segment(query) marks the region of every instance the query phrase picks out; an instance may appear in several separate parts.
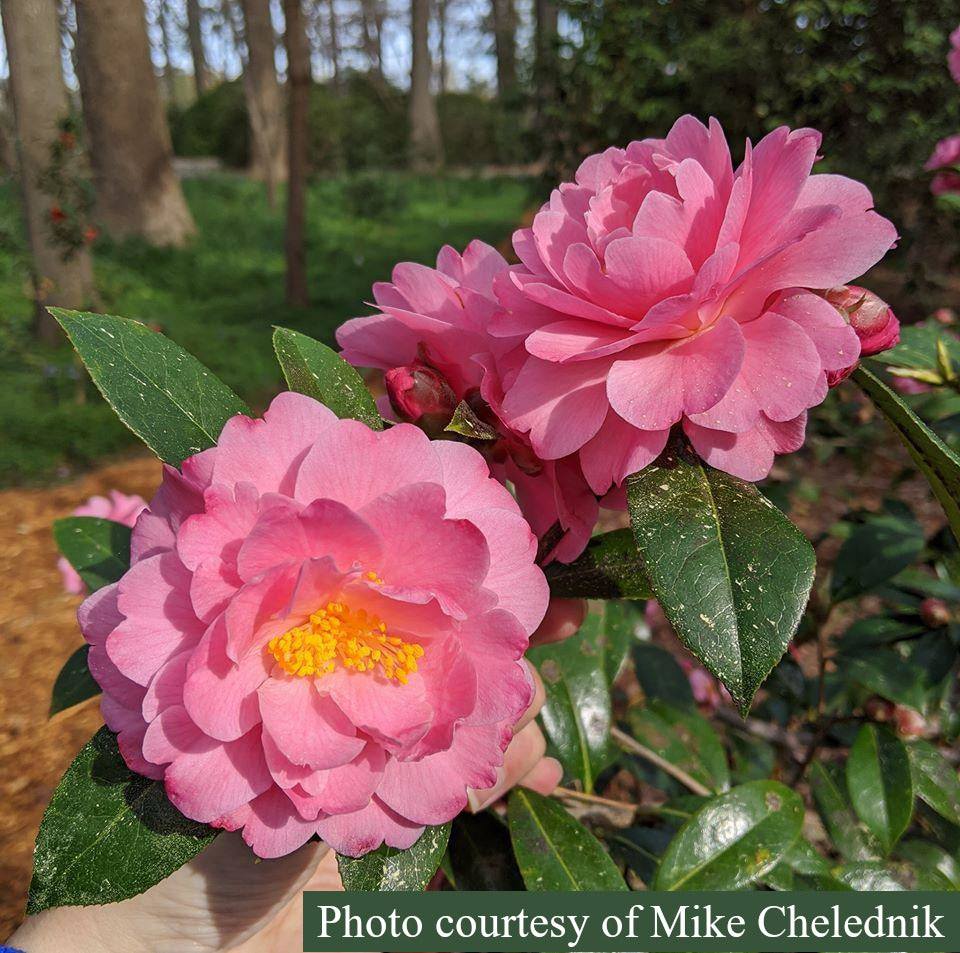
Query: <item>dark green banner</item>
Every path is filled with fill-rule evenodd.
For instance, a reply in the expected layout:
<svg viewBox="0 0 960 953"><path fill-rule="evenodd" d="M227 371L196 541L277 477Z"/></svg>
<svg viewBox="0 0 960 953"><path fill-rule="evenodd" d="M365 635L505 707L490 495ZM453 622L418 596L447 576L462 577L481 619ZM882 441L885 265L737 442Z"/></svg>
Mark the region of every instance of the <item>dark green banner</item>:
<svg viewBox="0 0 960 953"><path fill-rule="evenodd" d="M342 893L309 891L304 894L304 951L395 951L399 953L418 951L503 951L509 953L628 951L699 953L818 951L822 953L946 953L960 949L960 905L952 893L926 892L606 892L502 892Z"/></svg>

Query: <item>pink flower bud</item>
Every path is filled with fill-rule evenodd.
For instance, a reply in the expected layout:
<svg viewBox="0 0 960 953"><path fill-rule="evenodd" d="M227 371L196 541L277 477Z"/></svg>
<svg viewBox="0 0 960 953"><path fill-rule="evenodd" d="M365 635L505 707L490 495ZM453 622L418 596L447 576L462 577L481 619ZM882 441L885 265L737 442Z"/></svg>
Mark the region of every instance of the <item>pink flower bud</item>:
<svg viewBox="0 0 960 953"><path fill-rule="evenodd" d="M386 372L385 381L391 405L400 417L409 421L417 421L426 416L430 418L449 420L457 404L456 396L444 377L434 369L419 361L411 365L394 368Z"/></svg>
<svg viewBox="0 0 960 953"><path fill-rule="evenodd" d="M927 723L921 714L910 708L898 705L894 710L894 719L898 733L904 738L919 737L925 734L927 727Z"/></svg>
<svg viewBox="0 0 960 953"><path fill-rule="evenodd" d="M919 613L923 623L931 628L938 628L947 625L952 621L953 615L947 603L942 599L931 597L923 600L919 608Z"/></svg>
<svg viewBox="0 0 960 953"><path fill-rule="evenodd" d="M889 305L872 292L859 286L849 285L831 289L824 296L848 321L860 340L862 357L874 355L893 347L899 342L900 330L899 322ZM852 373L858 362L842 370L828 372L828 384L833 387Z"/></svg>

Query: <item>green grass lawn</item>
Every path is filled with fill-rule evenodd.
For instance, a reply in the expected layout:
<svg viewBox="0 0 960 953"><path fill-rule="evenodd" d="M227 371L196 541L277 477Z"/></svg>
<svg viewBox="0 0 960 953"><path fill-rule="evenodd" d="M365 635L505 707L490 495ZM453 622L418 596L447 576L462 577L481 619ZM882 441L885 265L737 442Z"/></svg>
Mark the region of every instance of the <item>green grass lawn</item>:
<svg viewBox="0 0 960 953"><path fill-rule="evenodd" d="M97 243L96 268L101 311L160 325L168 335L193 353L258 409L282 385L270 342L271 325L288 325L332 344L334 329L347 318L367 312L373 281L388 279L393 264L404 259L432 263L444 242L461 248L474 237L496 244L508 236L535 193L529 183L515 180L418 179L397 175L318 181L310 188L308 210L308 259L311 305L299 311L284 305L283 210L269 210L262 187L235 175L187 181L184 186L200 236L186 249L152 249L140 243ZM38 345L29 334L30 306L26 296L27 276L13 190L0 187L0 448L0 486L60 478L135 443L95 391L67 345L55 349Z"/></svg>

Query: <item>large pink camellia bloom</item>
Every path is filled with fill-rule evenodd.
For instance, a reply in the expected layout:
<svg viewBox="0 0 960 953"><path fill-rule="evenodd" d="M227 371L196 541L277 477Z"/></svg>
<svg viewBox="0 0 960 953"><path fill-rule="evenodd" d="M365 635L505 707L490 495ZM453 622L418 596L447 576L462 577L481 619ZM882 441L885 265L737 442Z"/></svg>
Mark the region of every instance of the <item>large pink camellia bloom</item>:
<svg viewBox="0 0 960 953"><path fill-rule="evenodd" d="M859 354L859 339L837 310L812 291L847 284L877 262L896 240L894 225L872 211L872 196L863 185L838 175L810 175L822 137L814 130L778 128L748 150L736 172L719 123L679 118L665 140L643 140L585 159L573 181L559 186L529 228L516 232L513 244L522 264L497 277L496 290L504 310L491 323L492 332L523 344L500 363L505 392L501 410L508 424L529 436L535 454L547 461L578 453L586 479L598 495L652 461L664 448L671 428L679 422L700 456L713 466L750 480L767 475L775 455L797 449L803 441L807 409L824 400L827 372L849 366Z"/></svg>
<svg viewBox="0 0 960 953"><path fill-rule="evenodd" d="M505 423L500 407L504 395L498 359L522 341L522 337L495 338L488 329L499 306L492 286L509 267L497 250L478 240L469 244L462 256L448 245L439 252L436 269L413 263L400 263L394 268L391 282L376 283L373 290L379 314L349 320L336 332L344 359L357 366L385 370L387 390L395 413L428 429L443 429L459 401L466 401L483 421L499 433L498 439L481 444L495 476L515 486L523 513L538 536L542 536L558 522L564 533L549 555L562 562L570 562L583 551L596 524L599 502L584 478L577 458L541 460L533 451L528 437ZM623 507L620 499L606 499L603 505Z"/></svg>
<svg viewBox="0 0 960 953"><path fill-rule="evenodd" d="M165 470L162 486L133 530L131 568L117 583L95 593L80 607L80 625L90 646L89 667L103 690L102 712L130 769L163 781L170 800L188 817L242 833L258 856L272 857L291 852L316 833L340 853L358 856L382 844L408 848L426 825L448 821L466 805L466 789L492 786L515 724L532 700L532 679L522 656L548 602L546 580L534 561L536 540L509 493L491 477L481 455L461 443L430 441L418 428L402 424L380 433L336 415L310 398L286 392L275 399L261 421L235 416L225 426L216 446Z"/></svg>
<svg viewBox="0 0 960 953"><path fill-rule="evenodd" d="M109 496L95 495L72 511L72 516L95 517L115 521L132 528L138 517L147 504L138 494L128 495L114 489L109 491ZM86 587L79 575L64 557L59 557L57 565L64 588L67 592L78 595L86 593Z"/></svg>

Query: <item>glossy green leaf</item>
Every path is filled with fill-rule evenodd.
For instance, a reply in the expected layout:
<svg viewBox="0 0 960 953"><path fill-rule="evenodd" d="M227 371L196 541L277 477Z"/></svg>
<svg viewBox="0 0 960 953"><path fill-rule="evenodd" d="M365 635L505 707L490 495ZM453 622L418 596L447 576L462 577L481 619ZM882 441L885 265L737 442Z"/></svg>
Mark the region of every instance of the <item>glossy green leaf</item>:
<svg viewBox="0 0 960 953"><path fill-rule="evenodd" d="M235 414L250 413L242 400L195 358L166 337L135 321L119 317L50 308L50 312L63 327L86 366L95 384L122 421L164 461L176 466L184 459L215 444L226 421Z"/></svg>
<svg viewBox="0 0 960 953"><path fill-rule="evenodd" d="M912 517L891 513L882 513L870 516L864 524L857 526L843 544L833 565L831 577L831 594L834 601L838 602L861 595L886 582L917 560L924 547L924 537L922 529Z"/></svg>
<svg viewBox="0 0 960 953"><path fill-rule="evenodd" d="M887 864L877 861L863 861L844 865L833 870L833 876L848 888L858 891L900 891L905 889L895 875L893 869Z"/></svg>
<svg viewBox="0 0 960 953"><path fill-rule="evenodd" d="M553 563L547 567L546 574L552 595L571 598L617 599L650 599L653 593L630 529L620 529L593 537L582 555L570 564Z"/></svg>
<svg viewBox="0 0 960 953"><path fill-rule="evenodd" d="M871 724L863 724L859 730L850 751L846 769L848 793L859 818L877 838L885 852L889 852L908 826L912 815L914 795L909 758L904 744L887 728Z"/></svg>
<svg viewBox="0 0 960 953"><path fill-rule="evenodd" d="M910 763L915 794L932 809L955 825L960 825L960 780L956 769L933 744L925 740L918 740L906 745Z"/></svg>
<svg viewBox="0 0 960 953"><path fill-rule="evenodd" d="M405 851L385 845L359 858L352 858L341 855L337 856L338 867L345 891L421 891L427 886L439 867L445 853L450 833L450 823L426 828L416 843Z"/></svg>
<svg viewBox="0 0 960 953"><path fill-rule="evenodd" d="M53 687L49 714L52 716L101 693L101 689L90 673L87 661L89 646L85 645L73 652L58 674Z"/></svg>
<svg viewBox="0 0 960 953"><path fill-rule="evenodd" d="M613 760L614 750L610 742L610 731L612 716L609 682L607 672L606 609L590 612L579 632L571 638L528 650L528 659L538 668L546 693L546 700L540 715L546 734L567 775L580 781L584 790L591 793L598 775Z"/></svg>
<svg viewBox="0 0 960 953"><path fill-rule="evenodd" d="M913 838L901 842L897 848L897 858L908 861L911 865L914 882L911 889L960 890L960 861L940 846L925 840Z"/></svg>
<svg viewBox="0 0 960 953"><path fill-rule="evenodd" d="M382 430L383 424L374 402L358 372L329 347L304 334L289 329L276 327L273 334L273 345L285 379L290 389L315 399L329 408L340 418L361 420L374 430Z"/></svg>
<svg viewBox="0 0 960 953"><path fill-rule="evenodd" d="M657 462L628 479L628 503L634 536L657 599L683 642L728 689L745 715L757 689L781 657L802 616L813 580L815 565L814 550L798 530L752 485L704 465L687 446L675 442Z"/></svg>
<svg viewBox="0 0 960 953"><path fill-rule="evenodd" d="M52 533L58 549L80 576L89 591L93 592L118 580L129 569L131 529L116 521L94 517L69 517L55 520Z"/></svg>
<svg viewBox="0 0 960 953"><path fill-rule="evenodd" d="M628 714L633 736L638 741L712 790L719 792L729 789L730 779L726 753L720 740L709 721L697 711L673 707L661 701L651 700L644 707L634 706Z"/></svg>
<svg viewBox="0 0 960 953"><path fill-rule="evenodd" d="M115 736L105 726L85 745L62 778L44 814L35 846L34 869L28 900L28 914L55 906L102 904L123 900L145 891L191 860L213 840L218 831L185 818L167 800L162 783L134 774L126 767L118 750Z"/></svg>
<svg viewBox="0 0 960 953"><path fill-rule="evenodd" d="M681 828L665 852L653 886L654 890L730 890L741 889L763 877L777 866L800 836L804 810L803 801L797 793L776 781L753 781L735 788L709 801Z"/></svg>
<svg viewBox="0 0 960 953"><path fill-rule="evenodd" d="M448 854L453 883L457 890L524 890L524 884L513 850L507 825L493 811L487 810L478 814L462 813L453 821L448 850Z"/></svg>
<svg viewBox="0 0 960 953"><path fill-rule="evenodd" d="M801 837L786 853L780 863L762 879L764 884L778 890L849 890L850 888L833 877L831 863L825 858L807 841Z"/></svg>
<svg viewBox="0 0 960 953"><path fill-rule="evenodd" d="M627 601L608 600L602 603L600 607L593 611L603 612L604 618L602 632L604 670L608 685L612 686L623 670L630 655L631 647L637 643L637 627L643 625L641 613L637 606Z"/></svg>
<svg viewBox="0 0 960 953"><path fill-rule="evenodd" d="M603 890L627 891L627 887L619 871L600 842L556 801L518 786L511 793L508 804L508 822L513 847L526 888L530 891L580 891Z"/></svg>
<svg viewBox="0 0 960 953"><path fill-rule="evenodd" d="M889 366L922 370L939 371L939 359L938 350L944 347L954 364L960 364L960 340L936 321L927 321L918 324L900 327L900 340L896 347L874 356L875 361Z"/></svg>
<svg viewBox="0 0 960 953"><path fill-rule="evenodd" d="M696 705L687 675L680 666L672 653L665 649L647 642L633 644L631 652L636 676L647 699L659 699L678 708L694 709Z"/></svg>
<svg viewBox="0 0 960 953"><path fill-rule="evenodd" d="M817 808L834 844L842 855L850 861L872 860L879 855L880 849L875 837L860 823L849 800L842 771L838 765L814 761L810 767L810 786Z"/></svg>
<svg viewBox="0 0 960 953"><path fill-rule="evenodd" d="M878 377L861 364L851 377L871 399L906 446L912 458L926 478L945 513L955 537L960 541L960 458L928 427L918 418L900 396Z"/></svg>

